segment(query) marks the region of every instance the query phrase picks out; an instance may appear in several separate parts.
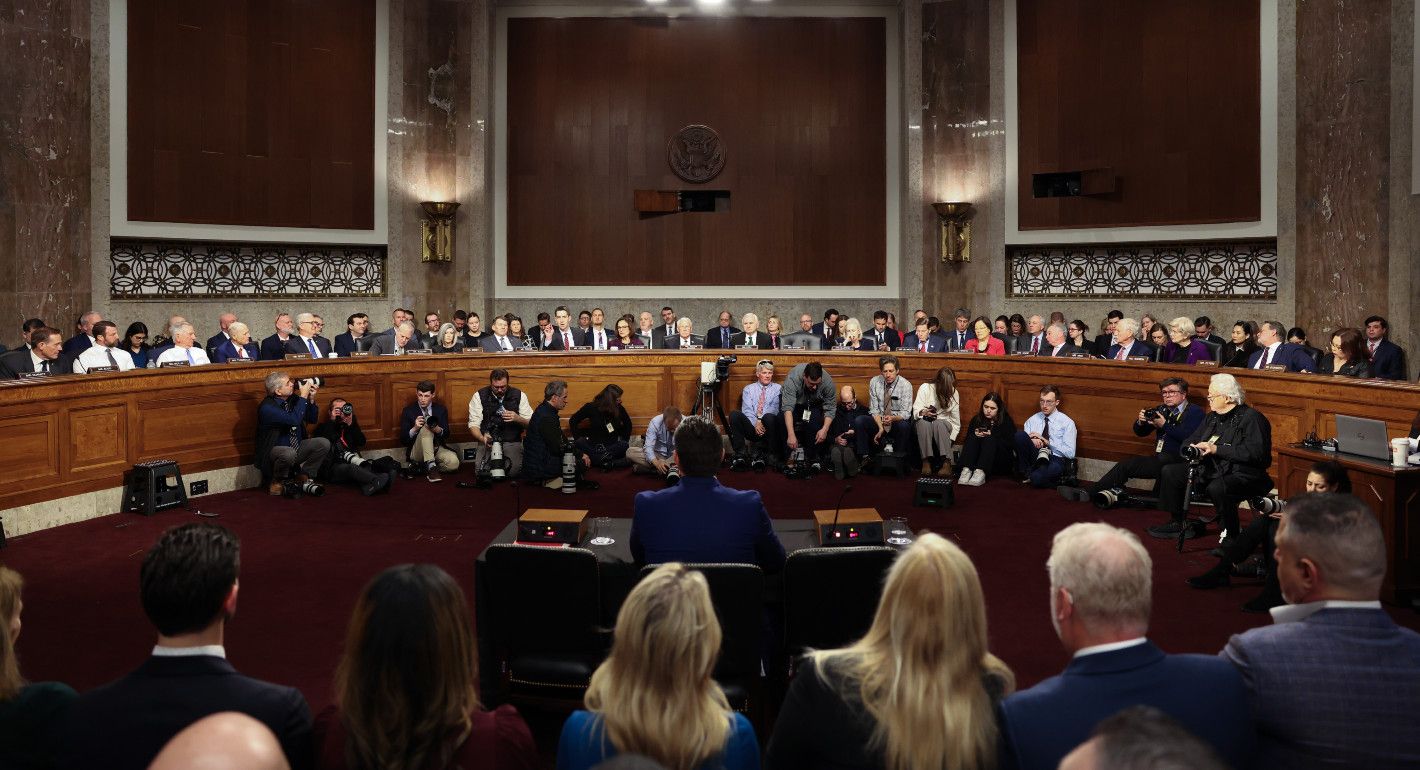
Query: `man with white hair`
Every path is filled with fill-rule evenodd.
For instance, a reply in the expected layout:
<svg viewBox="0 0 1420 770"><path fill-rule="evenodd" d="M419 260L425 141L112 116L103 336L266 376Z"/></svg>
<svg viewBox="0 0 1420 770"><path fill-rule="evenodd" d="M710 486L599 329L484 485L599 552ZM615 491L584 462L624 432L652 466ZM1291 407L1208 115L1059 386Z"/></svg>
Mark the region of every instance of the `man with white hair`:
<svg viewBox="0 0 1420 770"><path fill-rule="evenodd" d="M1028 317L1026 329L1026 333L1016 338L1016 346L1012 352L1021 354L1040 355L1042 350L1046 348L1045 329L1045 322L1039 314Z"/></svg>
<svg viewBox="0 0 1420 770"><path fill-rule="evenodd" d="M275 332L261 341L259 347L260 360L280 360L284 359L288 343L296 331L289 312L281 311L275 316L274 323Z"/></svg>
<svg viewBox="0 0 1420 770"><path fill-rule="evenodd" d="M1233 374L1219 373L1210 378L1207 399L1210 412L1184 443L1183 455L1187 460L1191 447L1197 451L1194 487L1204 489L1218 514L1224 540L1239 533L1238 505L1243 501L1267 494L1274 485L1267 472L1272 460L1270 423L1265 416L1245 403L1245 393ZM1200 537L1205 530L1201 521L1186 519L1192 490L1187 488L1190 462L1165 465L1159 472L1159 507L1171 516L1168 522L1148 529L1148 535L1163 539L1178 538L1182 529L1184 538Z"/></svg>
<svg viewBox="0 0 1420 770"><path fill-rule="evenodd" d="M767 350L772 348L772 342L769 334L758 332L759 318L754 312L747 312L742 317L741 321L743 328L741 332L734 335L731 340L731 346L736 348L747 347Z"/></svg>
<svg viewBox="0 0 1420 770"><path fill-rule="evenodd" d="M1056 534L1047 566L1050 582L1050 612L1055 631L1072 659L1062 674L1006 698L999 707L1003 768L1052 769L1076 746L1088 739L1096 724L1123 709L1142 704L1161 710L1211 745L1232 767L1243 767L1251 754L1253 738L1242 677L1222 660L1201 654L1167 655L1146 638L1151 612L1151 559L1136 536L1126 530L1099 523L1075 523Z"/></svg>
<svg viewBox="0 0 1420 770"><path fill-rule="evenodd" d="M1271 609L1275 624L1234 635L1219 655L1237 668L1249 693L1259 743L1255 767L1420 767L1420 732L1414 723L1420 710L1420 633L1398 626L1378 601L1386 569L1386 544L1375 515L1357 497L1333 493L1310 493L1290 502L1284 512L1275 538L1279 580L1287 605Z"/></svg>
<svg viewBox="0 0 1420 770"><path fill-rule="evenodd" d="M667 338L661 347L665 349L686 349L706 346L703 337L692 333L693 324L689 317L680 317L676 323L676 334Z"/></svg>
<svg viewBox="0 0 1420 770"><path fill-rule="evenodd" d="M1125 360L1132 356L1152 357L1154 350L1153 346L1143 340L1137 340L1135 336L1139 329L1138 321L1131 318L1121 318L1116 322L1112 342L1106 351L1105 358L1116 360Z"/></svg>
<svg viewBox="0 0 1420 770"><path fill-rule="evenodd" d="M195 330L191 324L185 322L172 327L170 331L172 337L173 347L166 350L157 359L157 366L162 367L166 365L195 366L210 364L210 360L204 350L195 346L196 339Z"/></svg>
<svg viewBox="0 0 1420 770"><path fill-rule="evenodd" d="M403 354L411 350L423 349L423 345L417 336L412 322L405 321L395 328L394 334L389 336L381 335L377 336L370 345L369 351L372 356L396 354Z"/></svg>
<svg viewBox="0 0 1420 770"><path fill-rule="evenodd" d="M1051 324L1046 330L1045 335L1046 343L1036 355L1051 357L1068 357L1074 354L1083 352L1080 348L1074 345L1069 340L1064 325L1060 324Z"/></svg>
<svg viewBox="0 0 1420 770"><path fill-rule="evenodd" d="M296 318L296 333L289 338L286 347L286 354L308 355L313 359L320 359L327 358L332 351L331 343L320 334L320 317L312 313L300 313Z"/></svg>

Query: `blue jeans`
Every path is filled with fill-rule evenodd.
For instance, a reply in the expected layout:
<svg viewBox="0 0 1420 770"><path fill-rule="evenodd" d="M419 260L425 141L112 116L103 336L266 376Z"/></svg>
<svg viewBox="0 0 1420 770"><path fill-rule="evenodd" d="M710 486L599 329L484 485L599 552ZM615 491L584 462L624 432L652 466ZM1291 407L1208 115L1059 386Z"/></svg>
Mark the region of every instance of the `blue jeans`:
<svg viewBox="0 0 1420 770"><path fill-rule="evenodd" d="M1043 488L1059 485L1065 469L1064 457L1051 453L1049 462L1044 466L1036 467L1035 462L1039 451L1025 431L1021 430L1015 434L1017 469L1021 476L1027 479L1032 487Z"/></svg>

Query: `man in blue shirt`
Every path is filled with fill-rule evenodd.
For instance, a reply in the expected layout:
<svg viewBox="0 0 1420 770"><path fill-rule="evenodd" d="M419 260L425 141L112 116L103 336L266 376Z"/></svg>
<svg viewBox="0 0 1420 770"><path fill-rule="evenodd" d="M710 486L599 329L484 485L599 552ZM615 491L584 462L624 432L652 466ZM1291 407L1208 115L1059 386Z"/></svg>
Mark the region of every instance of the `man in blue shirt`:
<svg viewBox="0 0 1420 770"><path fill-rule="evenodd" d="M627 450L627 457L632 463L634 473L658 474L665 477L669 484L678 483L679 472L674 464L675 440L674 435L682 420L682 412L678 407L668 406L648 423L642 447L632 447Z"/></svg>
<svg viewBox="0 0 1420 770"><path fill-rule="evenodd" d="M773 382L774 364L765 358L757 363L755 381L746 385L742 392L740 409L730 412L728 419L730 440L736 455L736 468L753 460L758 470L768 458L777 460L783 442L784 422L779 418L782 386ZM747 453L747 443L752 445Z"/></svg>
<svg viewBox="0 0 1420 770"><path fill-rule="evenodd" d="M1040 411L1030 417L1016 435L1017 468L1023 482L1037 488L1051 487L1058 484L1065 470L1065 460L1075 458L1077 430L1073 420L1059 410L1061 400L1058 386L1051 384L1041 388L1039 401Z"/></svg>

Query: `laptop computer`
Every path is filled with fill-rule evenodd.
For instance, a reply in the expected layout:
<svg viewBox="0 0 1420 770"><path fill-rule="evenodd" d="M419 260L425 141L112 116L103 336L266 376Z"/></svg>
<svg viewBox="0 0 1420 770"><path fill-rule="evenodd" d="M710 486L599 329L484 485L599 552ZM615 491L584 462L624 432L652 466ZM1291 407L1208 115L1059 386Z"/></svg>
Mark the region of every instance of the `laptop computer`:
<svg viewBox="0 0 1420 770"><path fill-rule="evenodd" d="M1338 414L1336 418L1337 440L1337 451L1382 460L1390 460L1389 443L1385 421L1347 416Z"/></svg>

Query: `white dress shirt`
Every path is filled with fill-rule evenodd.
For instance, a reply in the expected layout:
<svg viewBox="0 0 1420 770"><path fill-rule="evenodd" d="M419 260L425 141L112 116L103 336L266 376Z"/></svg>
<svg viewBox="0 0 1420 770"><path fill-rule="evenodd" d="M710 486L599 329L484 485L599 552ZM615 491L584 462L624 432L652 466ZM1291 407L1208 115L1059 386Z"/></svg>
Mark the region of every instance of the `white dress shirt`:
<svg viewBox="0 0 1420 770"><path fill-rule="evenodd" d="M1275 624L1299 622L1319 611L1325 609L1370 609L1381 610L1381 604L1378 600L1368 601L1322 600L1295 605L1284 605L1272 608L1270 612Z"/></svg>
<svg viewBox="0 0 1420 770"><path fill-rule="evenodd" d="M193 366L211 364L204 350L195 346L186 348L175 346L164 351L157 360L158 367L167 362L187 362Z"/></svg>
<svg viewBox="0 0 1420 770"><path fill-rule="evenodd" d="M90 368L99 367L116 366L119 371L127 371L134 368L132 356L123 351L99 345L89 347L79 355L73 365L73 372L77 374L86 374ZM108 355L112 353L112 361Z"/></svg>

